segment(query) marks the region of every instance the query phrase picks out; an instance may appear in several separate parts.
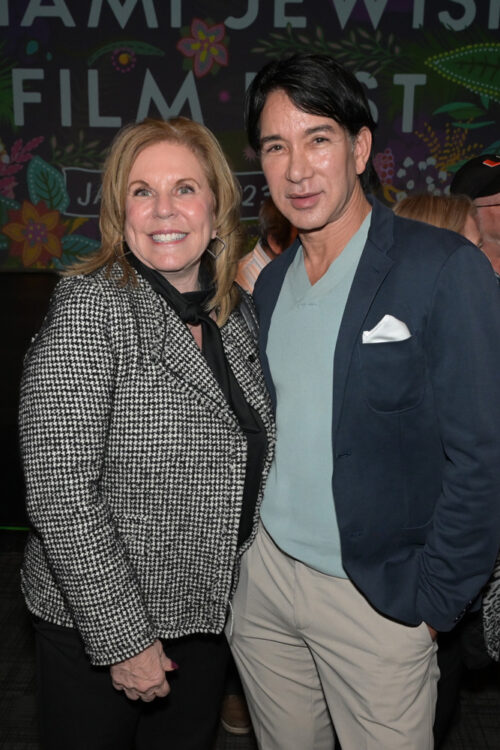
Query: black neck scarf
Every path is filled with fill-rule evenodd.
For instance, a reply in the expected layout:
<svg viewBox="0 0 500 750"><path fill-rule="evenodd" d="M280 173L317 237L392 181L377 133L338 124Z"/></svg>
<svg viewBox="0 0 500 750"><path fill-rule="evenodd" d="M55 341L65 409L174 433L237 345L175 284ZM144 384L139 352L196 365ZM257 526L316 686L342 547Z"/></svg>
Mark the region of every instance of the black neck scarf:
<svg viewBox="0 0 500 750"><path fill-rule="evenodd" d="M206 304L213 295L215 290L212 284L198 291L182 293L169 283L161 273L144 265L131 251L127 258L136 271L150 283L154 290L162 296L184 323L194 325L202 324L202 352L229 404L232 405L230 377L219 328L206 309ZM202 281L206 281L201 273Z"/></svg>
<svg viewBox="0 0 500 750"><path fill-rule="evenodd" d="M206 310L206 303L214 295L214 288L200 272L200 280L205 289L193 292L181 293L157 271L144 265L130 250L127 259L137 272L151 284L152 288L166 300L169 305L186 324L202 325L202 352L239 424L247 440L247 460L242 509L238 534L239 547L251 533L255 506L258 495L263 465L267 448L267 436L265 427L257 411L249 405L226 359L219 327Z"/></svg>

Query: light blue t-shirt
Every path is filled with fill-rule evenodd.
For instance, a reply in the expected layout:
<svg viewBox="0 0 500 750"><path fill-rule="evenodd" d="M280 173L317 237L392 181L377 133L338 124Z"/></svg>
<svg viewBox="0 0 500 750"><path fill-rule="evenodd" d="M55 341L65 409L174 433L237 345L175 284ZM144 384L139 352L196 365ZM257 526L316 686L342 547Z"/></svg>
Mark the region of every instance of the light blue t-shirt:
<svg viewBox="0 0 500 750"><path fill-rule="evenodd" d="M266 351L276 391L277 407L277 440L275 456L267 482L261 512L263 524L278 546L289 555L322 572L339 577L346 577L341 560L340 543L332 490L333 457L332 444L332 398L334 354L340 324L355 272L365 244L371 217L370 213L360 228L326 272L313 286L310 282L304 264L303 249L299 249L287 272L272 316Z"/></svg>

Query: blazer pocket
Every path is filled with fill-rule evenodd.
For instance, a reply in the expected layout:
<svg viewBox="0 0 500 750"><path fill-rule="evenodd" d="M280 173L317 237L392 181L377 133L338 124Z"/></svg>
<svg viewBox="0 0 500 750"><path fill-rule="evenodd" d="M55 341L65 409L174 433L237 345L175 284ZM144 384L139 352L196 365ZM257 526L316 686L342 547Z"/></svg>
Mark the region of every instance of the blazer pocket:
<svg viewBox="0 0 500 750"><path fill-rule="evenodd" d="M422 525L418 526L404 528L400 530L400 541L406 546L410 545L417 547L424 546L431 531L434 523L433 518L432 518Z"/></svg>
<svg viewBox="0 0 500 750"><path fill-rule="evenodd" d="M383 412L398 412L414 408L422 399L425 385L424 378L424 365L423 354L419 345L418 337L414 335L406 340L371 344L362 344L358 346L363 385L367 401L372 409Z"/></svg>

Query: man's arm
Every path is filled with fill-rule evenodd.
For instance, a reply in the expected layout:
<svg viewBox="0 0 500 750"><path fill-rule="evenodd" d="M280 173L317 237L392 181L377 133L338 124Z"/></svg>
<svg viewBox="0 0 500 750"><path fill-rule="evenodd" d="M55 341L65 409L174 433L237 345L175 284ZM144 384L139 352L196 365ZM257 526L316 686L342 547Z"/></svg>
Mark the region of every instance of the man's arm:
<svg viewBox="0 0 500 750"><path fill-rule="evenodd" d="M490 575L500 543L500 292L489 262L473 245L465 244L449 257L442 269L436 285L426 336L426 347L436 410L446 459L443 473L442 490L435 509L433 526L422 555L419 591L417 595L417 610L425 622L438 630L450 630L471 605Z"/></svg>

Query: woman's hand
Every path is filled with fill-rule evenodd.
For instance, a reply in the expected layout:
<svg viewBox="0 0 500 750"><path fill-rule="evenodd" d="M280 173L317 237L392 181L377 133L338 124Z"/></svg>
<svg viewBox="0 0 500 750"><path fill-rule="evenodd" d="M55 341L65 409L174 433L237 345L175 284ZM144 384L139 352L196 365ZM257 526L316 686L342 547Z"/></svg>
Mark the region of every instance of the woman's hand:
<svg viewBox="0 0 500 750"><path fill-rule="evenodd" d="M112 683L115 689L124 691L126 696L133 700L141 699L146 702L151 702L154 698L166 696L171 690L164 673L177 669L177 665L166 656L160 641L156 640L153 644L135 656L115 664L110 667Z"/></svg>

